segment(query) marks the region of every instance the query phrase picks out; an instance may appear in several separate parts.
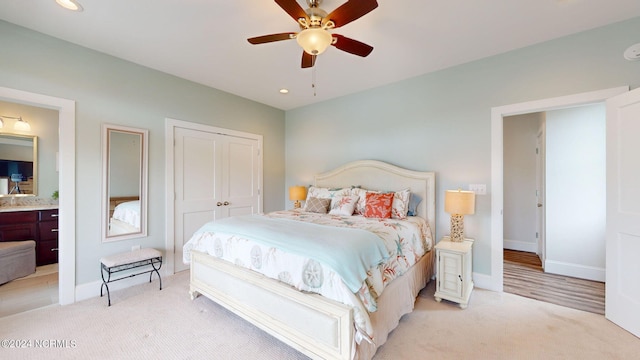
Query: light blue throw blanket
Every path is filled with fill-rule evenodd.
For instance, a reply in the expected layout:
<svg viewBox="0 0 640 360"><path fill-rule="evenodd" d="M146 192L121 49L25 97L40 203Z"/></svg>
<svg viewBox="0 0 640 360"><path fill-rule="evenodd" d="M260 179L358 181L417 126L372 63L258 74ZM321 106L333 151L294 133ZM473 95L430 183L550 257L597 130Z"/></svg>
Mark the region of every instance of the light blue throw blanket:
<svg viewBox="0 0 640 360"><path fill-rule="evenodd" d="M328 226L292 220L271 218L260 215L246 215L226 218L205 224L196 234L207 232L233 234L249 239L263 245L275 247L294 254L313 259L329 267L339 274L350 290L355 293L359 290L367 276L367 271L388 259L390 255L382 239L373 233L365 230L359 229Z"/></svg>

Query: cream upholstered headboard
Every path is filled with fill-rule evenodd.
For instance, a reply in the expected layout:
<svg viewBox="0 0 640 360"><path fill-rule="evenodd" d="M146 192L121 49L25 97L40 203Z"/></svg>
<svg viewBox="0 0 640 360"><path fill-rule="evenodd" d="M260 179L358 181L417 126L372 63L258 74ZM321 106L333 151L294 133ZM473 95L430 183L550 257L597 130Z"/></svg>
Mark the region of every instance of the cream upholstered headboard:
<svg viewBox="0 0 640 360"><path fill-rule="evenodd" d="M320 187L342 187L359 186L365 189L384 191L397 191L409 188L412 193L420 197L421 201L418 206L418 216L426 218L435 237L435 172L423 172L405 169L388 163L374 160L361 160L346 164L330 171L316 175L314 179L314 185Z"/></svg>

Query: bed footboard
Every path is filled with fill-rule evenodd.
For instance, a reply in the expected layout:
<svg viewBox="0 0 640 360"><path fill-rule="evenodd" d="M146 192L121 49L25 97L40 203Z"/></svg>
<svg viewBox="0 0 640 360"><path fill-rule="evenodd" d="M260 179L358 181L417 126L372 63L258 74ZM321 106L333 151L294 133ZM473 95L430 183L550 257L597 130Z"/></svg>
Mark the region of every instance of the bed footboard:
<svg viewBox="0 0 640 360"><path fill-rule="evenodd" d="M219 304L292 347L314 359L350 359L354 345L353 310L347 306L315 294L305 294L275 280L196 251L192 251L192 258L190 270L190 292L192 300L201 294Z"/></svg>

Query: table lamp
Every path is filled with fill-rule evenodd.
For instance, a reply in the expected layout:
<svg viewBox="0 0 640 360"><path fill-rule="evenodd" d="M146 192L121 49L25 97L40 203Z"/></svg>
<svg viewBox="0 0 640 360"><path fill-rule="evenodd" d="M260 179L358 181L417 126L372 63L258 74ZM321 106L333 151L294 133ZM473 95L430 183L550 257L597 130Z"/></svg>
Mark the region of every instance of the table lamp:
<svg viewBox="0 0 640 360"><path fill-rule="evenodd" d="M472 191L464 191L457 189L459 190L447 190L445 193L445 212L451 214L451 229L450 240L454 242L460 242L464 241L464 215L474 214L475 210L475 193Z"/></svg>
<svg viewBox="0 0 640 360"><path fill-rule="evenodd" d="M293 201L294 201L294 209L298 209L301 208L301 201L306 199L307 193L307 188L304 186L291 186L289 189L289 199Z"/></svg>

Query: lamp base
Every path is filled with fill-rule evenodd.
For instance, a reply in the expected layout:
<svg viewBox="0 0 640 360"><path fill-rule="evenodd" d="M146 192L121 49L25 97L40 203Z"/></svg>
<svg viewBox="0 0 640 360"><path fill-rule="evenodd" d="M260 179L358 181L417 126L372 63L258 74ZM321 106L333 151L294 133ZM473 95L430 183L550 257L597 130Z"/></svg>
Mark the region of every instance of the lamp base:
<svg viewBox="0 0 640 360"><path fill-rule="evenodd" d="M294 209L299 209L301 208L301 204L300 200L295 200L294 205Z"/></svg>
<svg viewBox="0 0 640 360"><path fill-rule="evenodd" d="M450 235L450 241L457 242L464 242L464 215L453 214L451 215L450 230L451 234Z"/></svg>

